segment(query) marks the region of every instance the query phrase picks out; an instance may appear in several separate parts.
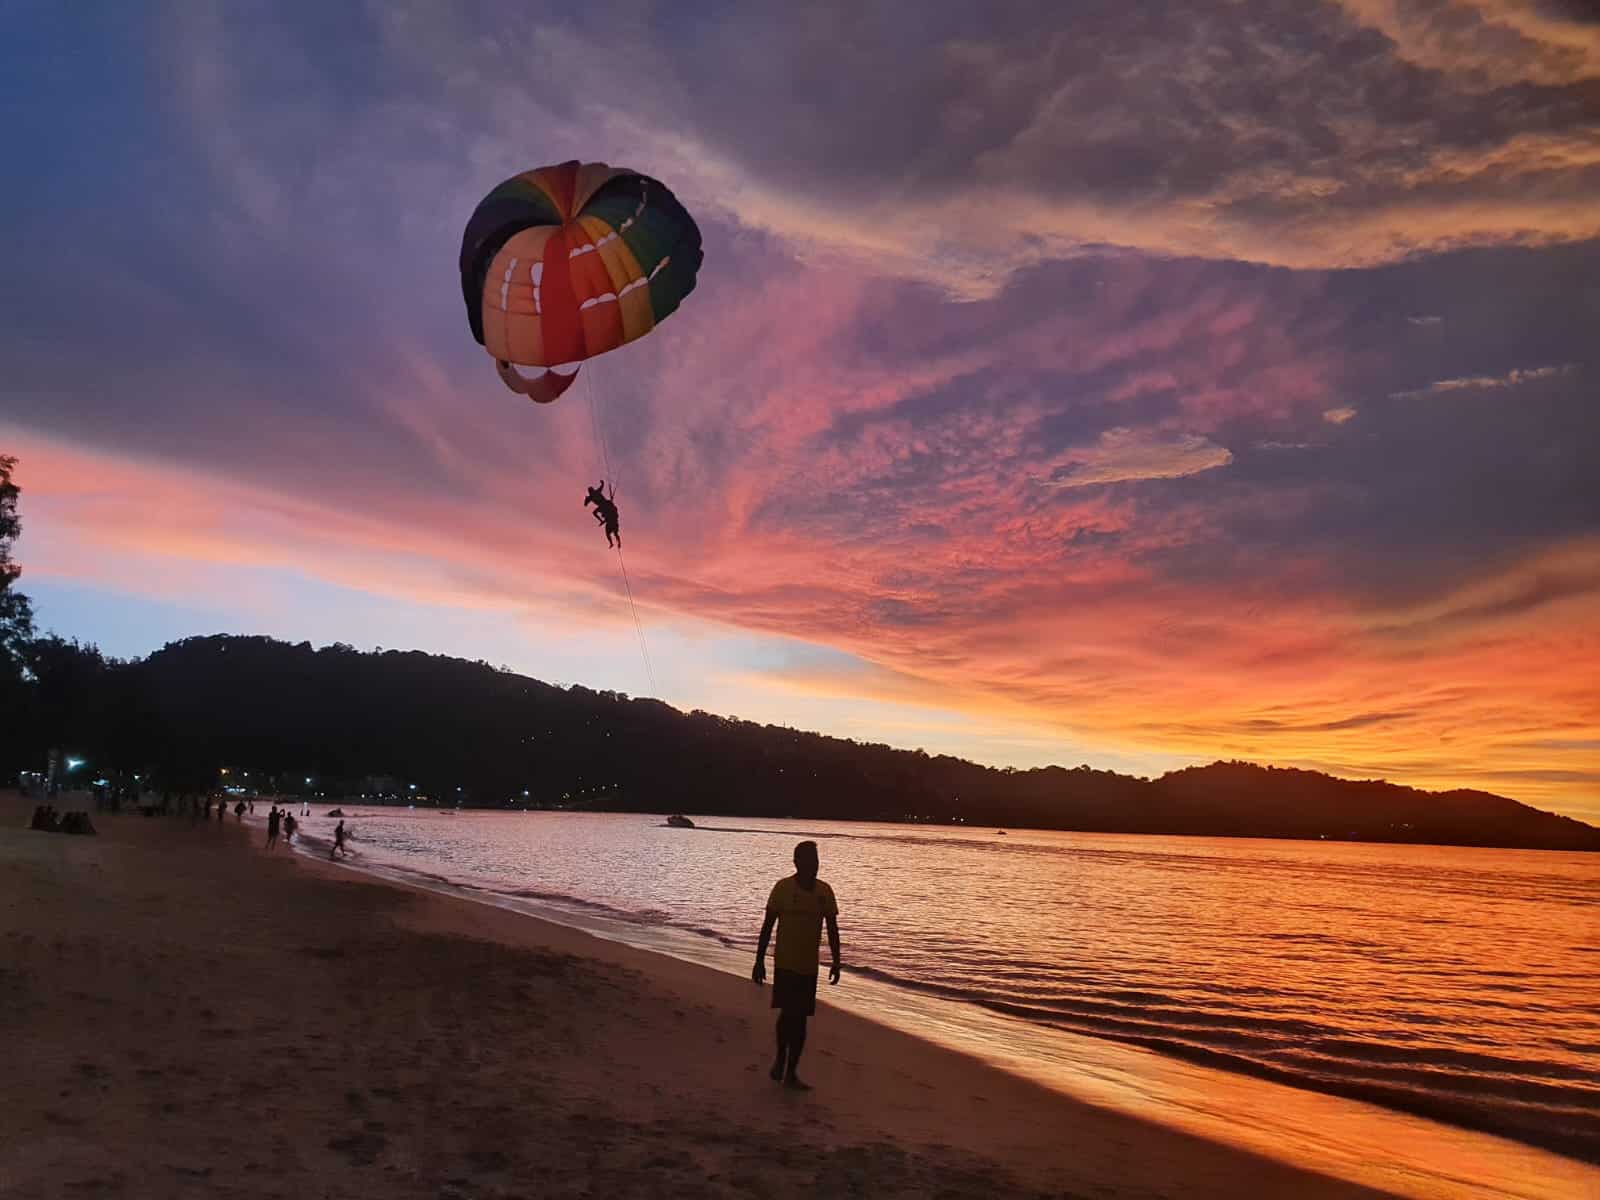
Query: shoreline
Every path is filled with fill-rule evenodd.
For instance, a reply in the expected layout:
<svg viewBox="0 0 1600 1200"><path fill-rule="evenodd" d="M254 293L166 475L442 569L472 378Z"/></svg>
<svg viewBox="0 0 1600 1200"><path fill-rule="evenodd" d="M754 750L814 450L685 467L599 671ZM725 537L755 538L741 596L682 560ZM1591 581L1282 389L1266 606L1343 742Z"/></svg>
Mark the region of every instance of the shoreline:
<svg viewBox="0 0 1600 1200"><path fill-rule="evenodd" d="M97 1179L105 1194L284 1195L331 1184L339 1195L578 1195L591 1188L626 1195L865 1194L1215 1196L1271 1194L1323 1197L1384 1194L1064 1095L967 1055L825 1003L820 1008L805 1062L816 1093L791 1097L764 1079L771 1038L768 993L718 971L509 910L296 855L261 853L254 826L195 827L173 818L97 815L100 838L25 833L21 803L0 799L0 860L10 881L0 997L14 1044L31 1047L0 1092L14 1121L0 1151L0 1192L44 1196ZM163 1171L152 1193L130 1177Z"/></svg>
<svg viewBox="0 0 1600 1200"><path fill-rule="evenodd" d="M699 824L703 821L784 820L803 825L806 821L867 825L885 825L907 830L926 829L980 832L1027 832L1081 834L1127 837L1143 836L1205 840L1262 841L1318 845L1393 846L1439 849L1479 849L1544 854L1600 854L1600 845L1585 847L1563 847L1515 844L1499 841L1432 841L1394 838L1305 835L1268 832L1201 832L1187 830L1120 829L1010 823L1002 828L987 823L960 821L925 821L853 816L814 817L786 815L779 817L742 813L697 814L696 828L715 830L719 827ZM668 815L652 809L618 808L582 808L504 807L489 805L407 805L360 798L319 798L315 803L324 808L342 805L379 810L472 814L551 813L557 814L648 817Z"/></svg>
<svg viewBox="0 0 1600 1200"><path fill-rule="evenodd" d="M1054 1028L1004 1014L988 1006L876 979L847 968L847 988L819 992L819 1004L935 1045L984 1067L1042 1085L1053 1093L1337 1179L1405 1196L1524 1198L1600 1194L1600 1169L1584 1160L1498 1134L1415 1112L1105 1037ZM348 871L408 889L488 908L592 938L596 955L609 946L629 947L650 957L692 963L725 977L746 978L746 950L675 928L654 926L582 907L570 909L420 871L348 860L328 864L319 852L329 844L314 833L298 852L314 870Z"/></svg>

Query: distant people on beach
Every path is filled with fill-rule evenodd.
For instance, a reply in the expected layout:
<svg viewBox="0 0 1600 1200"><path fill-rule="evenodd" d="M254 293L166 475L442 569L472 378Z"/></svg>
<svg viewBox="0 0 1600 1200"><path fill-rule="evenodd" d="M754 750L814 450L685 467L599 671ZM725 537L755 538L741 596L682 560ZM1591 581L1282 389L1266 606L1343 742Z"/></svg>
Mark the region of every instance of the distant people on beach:
<svg viewBox="0 0 1600 1200"><path fill-rule="evenodd" d="M337 854L349 854L345 843L346 835L343 819L337 823L334 833L334 841L330 853L330 860L334 859Z"/></svg>
<svg viewBox="0 0 1600 1200"><path fill-rule="evenodd" d="M796 1072L806 1038L807 1019L814 1014L818 975L818 949L825 921L831 953L830 986L839 982L841 968L836 899L830 886L818 878L819 856L815 841L802 841L794 848L795 873L778 881L769 895L751 979L759 986L766 978L765 956L775 923L778 931L774 959L772 1008L779 1011L776 1027L776 1056L769 1074L772 1079L797 1090L809 1090Z"/></svg>
<svg viewBox="0 0 1600 1200"><path fill-rule="evenodd" d="M267 832L266 845L269 850L273 848L278 840L282 816L278 807L275 803L269 812L267 822Z"/></svg>

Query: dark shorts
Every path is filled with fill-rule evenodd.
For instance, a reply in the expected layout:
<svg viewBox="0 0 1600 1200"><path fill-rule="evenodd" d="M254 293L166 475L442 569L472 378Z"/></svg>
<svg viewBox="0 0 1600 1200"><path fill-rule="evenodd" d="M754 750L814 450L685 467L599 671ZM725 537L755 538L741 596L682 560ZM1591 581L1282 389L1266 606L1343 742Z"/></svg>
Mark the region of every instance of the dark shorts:
<svg viewBox="0 0 1600 1200"><path fill-rule="evenodd" d="M774 967L771 1007L789 1012L798 1012L807 1016L814 1015L818 973L802 973Z"/></svg>

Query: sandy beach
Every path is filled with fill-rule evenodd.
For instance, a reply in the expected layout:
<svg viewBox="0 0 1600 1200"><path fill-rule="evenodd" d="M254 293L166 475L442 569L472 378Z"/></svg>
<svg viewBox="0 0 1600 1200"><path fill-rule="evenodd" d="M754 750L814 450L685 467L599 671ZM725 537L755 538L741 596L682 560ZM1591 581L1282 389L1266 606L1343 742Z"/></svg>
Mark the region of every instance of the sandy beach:
<svg viewBox="0 0 1600 1200"><path fill-rule="evenodd" d="M1351 1196L1376 1194L1079 1102L824 1004L814 1024L806 1064L814 1093L790 1094L765 1078L772 1033L767 993L745 981L524 916L387 883L281 852L268 856L245 827L96 814L97 838L25 832L26 804L10 795L0 800L1 1029L10 1052L1 1080L0 1195L229 1197L818 1196Z"/></svg>

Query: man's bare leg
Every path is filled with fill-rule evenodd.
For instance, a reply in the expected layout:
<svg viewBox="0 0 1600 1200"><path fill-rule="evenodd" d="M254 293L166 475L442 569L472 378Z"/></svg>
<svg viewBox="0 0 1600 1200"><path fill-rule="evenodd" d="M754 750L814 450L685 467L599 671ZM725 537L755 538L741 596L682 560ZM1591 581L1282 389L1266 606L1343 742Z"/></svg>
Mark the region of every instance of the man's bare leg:
<svg viewBox="0 0 1600 1200"><path fill-rule="evenodd" d="M776 1025L776 1056L768 1075L774 1082L781 1082L784 1076L788 1054L787 1019L787 1013L780 1010Z"/></svg>
<svg viewBox="0 0 1600 1200"><path fill-rule="evenodd" d="M795 1012L789 1019L789 1028L786 1042L787 1050L786 1069L784 1075L784 1082L787 1087L798 1090L809 1090L809 1086L798 1078L797 1067L805 1044L807 1016L802 1012Z"/></svg>

